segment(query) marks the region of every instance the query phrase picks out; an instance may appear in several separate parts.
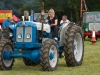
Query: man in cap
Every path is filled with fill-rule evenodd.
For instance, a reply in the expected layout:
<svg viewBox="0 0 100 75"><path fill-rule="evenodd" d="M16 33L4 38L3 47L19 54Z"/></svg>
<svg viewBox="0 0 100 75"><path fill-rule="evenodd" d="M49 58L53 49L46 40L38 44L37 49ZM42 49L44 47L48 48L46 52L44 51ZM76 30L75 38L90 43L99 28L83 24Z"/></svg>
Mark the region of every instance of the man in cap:
<svg viewBox="0 0 100 75"><path fill-rule="evenodd" d="M27 9L25 12L24 10L24 16L22 16L23 21L30 21L29 11L28 13Z"/></svg>

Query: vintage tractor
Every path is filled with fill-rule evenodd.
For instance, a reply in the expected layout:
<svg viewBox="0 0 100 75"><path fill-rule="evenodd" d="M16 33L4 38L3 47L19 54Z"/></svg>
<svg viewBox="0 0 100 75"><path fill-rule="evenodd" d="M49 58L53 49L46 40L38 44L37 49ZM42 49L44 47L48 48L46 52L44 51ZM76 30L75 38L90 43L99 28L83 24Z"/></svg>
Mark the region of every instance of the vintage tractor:
<svg viewBox="0 0 100 75"><path fill-rule="evenodd" d="M30 66L35 65L40 63L40 66L41 64L43 70L47 71L51 71L56 69L58 62L58 57L62 55L63 51L64 53L65 59L67 66L80 66L82 63L84 51L84 47L83 40L82 31L80 27L75 25L74 23L70 23L65 27L61 30L60 35L60 39L56 41L56 40L53 39L53 33L51 31L50 25L48 24L43 24L43 35L41 35L42 31L41 32L42 23L33 22L29 21L21 21L23 22L19 22L16 26L13 27L13 42L10 41L10 40L3 36L2 37L0 41L0 69L3 70L8 70L12 68L14 62L14 58L23 58L23 61L25 65Z"/></svg>
<svg viewBox="0 0 100 75"><path fill-rule="evenodd" d="M74 23L70 23L62 28L61 32L58 33L61 34L57 37L59 38L58 40L54 40L53 34L51 28L49 24L44 24L42 19L44 19L44 12L42 9L41 15L42 15L41 19L42 23L38 22L28 21L23 21L19 22L15 25L11 25L7 28L4 29L3 32L2 36L0 40L0 69L3 70L7 70L12 69L13 64L14 62L14 58L23 58L23 61L25 65L29 66L33 66L39 64L41 65L42 69L42 70L47 71L52 71L56 69L57 67L58 61L58 57L61 57L64 51L64 53L65 61L67 66L71 67L72 66L80 66L82 64L84 52L84 44L82 30L78 25L77 27ZM9 38L13 36L13 39L12 40ZM10 32L12 32L13 30L13 35ZM8 37L9 35L10 37ZM9 29L10 28L12 29Z"/></svg>

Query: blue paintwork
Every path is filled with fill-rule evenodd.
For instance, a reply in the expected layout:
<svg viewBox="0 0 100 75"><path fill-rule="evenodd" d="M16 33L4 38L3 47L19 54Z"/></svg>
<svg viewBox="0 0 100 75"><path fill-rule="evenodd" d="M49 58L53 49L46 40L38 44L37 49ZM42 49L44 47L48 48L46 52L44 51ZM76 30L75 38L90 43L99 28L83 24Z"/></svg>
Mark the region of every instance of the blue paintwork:
<svg viewBox="0 0 100 75"><path fill-rule="evenodd" d="M60 46L60 44L61 43L57 42L57 46L59 51L59 58L65 57L62 55L62 54L64 50L64 46Z"/></svg>
<svg viewBox="0 0 100 75"><path fill-rule="evenodd" d="M32 22L26 21L23 22L24 21L20 21L22 22L18 22L16 25L10 25L9 27L13 30L14 40L15 46L14 51L11 55L11 52L4 52L3 57L5 61L6 59L9 60L12 58L10 57L15 58L25 58L32 61L33 62L39 63L40 61L40 51L42 50L40 50L42 46L42 42L37 42L36 37L37 39L37 29L36 24ZM17 27L21 26L23 23L26 25L26 26L23 26L23 34L26 34L24 33L25 31L25 27L28 26L31 26L32 28L32 35L30 35L35 37L32 37L32 42L24 42L24 39L23 42L18 42L16 41L16 37ZM51 34L44 32L43 37L44 38L49 38L53 39L53 38L52 34ZM59 40L55 42L57 42L57 45L59 52L63 52L64 47L62 45L62 48L59 44ZM51 61L54 57L54 54L52 53L51 54L50 52L49 57ZM22 52L20 54L20 48ZM60 38L60 35L59 36Z"/></svg>
<svg viewBox="0 0 100 75"><path fill-rule="evenodd" d="M53 38L52 35L44 31L43 36L45 38Z"/></svg>
<svg viewBox="0 0 100 75"><path fill-rule="evenodd" d="M11 60L10 54L12 53L9 51L4 51L3 54L3 59L6 60Z"/></svg>
<svg viewBox="0 0 100 75"><path fill-rule="evenodd" d="M74 50L76 50L76 45L74 43Z"/></svg>
<svg viewBox="0 0 100 75"><path fill-rule="evenodd" d="M5 28L12 24L8 19L7 20L3 20L5 21L2 23L3 28Z"/></svg>
<svg viewBox="0 0 100 75"><path fill-rule="evenodd" d="M9 25L9 28L13 30L13 32L16 27L16 24L12 24L14 25Z"/></svg>
<svg viewBox="0 0 100 75"><path fill-rule="evenodd" d="M31 41L30 43L28 42L23 43L25 42L20 42L18 43L17 41L15 48L20 49L25 48L23 49L32 48L40 48L42 45L42 43L34 43L34 45Z"/></svg>
<svg viewBox="0 0 100 75"><path fill-rule="evenodd" d="M36 27L36 24L34 22L26 21L20 21L22 22L18 22L16 27L21 26L23 23L28 26Z"/></svg>
<svg viewBox="0 0 100 75"><path fill-rule="evenodd" d="M20 53L20 51L16 49L17 50L14 50L13 54L11 56L14 58L25 58L37 63L38 62L40 62L40 50L28 50L30 49L26 50L22 50L22 53Z"/></svg>
<svg viewBox="0 0 100 75"><path fill-rule="evenodd" d="M30 21L33 21L34 19L34 15L33 17L34 12L35 11L31 10Z"/></svg>
<svg viewBox="0 0 100 75"><path fill-rule="evenodd" d="M35 47L36 43L35 45L36 41L36 34L37 28L35 23L27 21L24 21L24 23L25 25L33 27L32 28L32 33L33 31L32 36L35 36L33 37L32 38L32 42L23 42L25 41L21 42L17 42L16 39L16 35L15 34L14 36L14 42L16 42L16 43L15 47L18 48L31 48ZM16 34L17 31L16 28L23 24L23 22L19 22L17 25L14 31L14 35L15 33ZM23 32L26 32L25 31L25 26L23 26ZM26 33L22 33L24 34ZM25 35L24 36L25 38Z"/></svg>
<svg viewBox="0 0 100 75"><path fill-rule="evenodd" d="M52 53L51 54L50 52L49 57L51 61L54 57L54 54Z"/></svg>
<svg viewBox="0 0 100 75"><path fill-rule="evenodd" d="M22 53L19 52L21 51L17 49L16 48L12 54L10 53L12 52L8 51L3 53L3 59L6 60L11 60L11 56L13 58L25 58L32 61L33 62L39 63L40 61L40 50L22 50ZM51 54L50 52L49 57L51 61L54 57L54 54L52 53Z"/></svg>
<svg viewBox="0 0 100 75"><path fill-rule="evenodd" d="M31 60L31 61L38 62L40 62L40 50L33 50L31 53L31 58L30 56Z"/></svg>

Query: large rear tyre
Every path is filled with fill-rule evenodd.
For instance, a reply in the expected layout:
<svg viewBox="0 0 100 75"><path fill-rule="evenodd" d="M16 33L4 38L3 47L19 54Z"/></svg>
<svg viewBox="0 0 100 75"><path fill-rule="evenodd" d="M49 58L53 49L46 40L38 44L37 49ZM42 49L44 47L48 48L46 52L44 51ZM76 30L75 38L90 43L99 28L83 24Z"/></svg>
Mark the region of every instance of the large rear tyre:
<svg viewBox="0 0 100 75"><path fill-rule="evenodd" d="M8 27L4 28L2 32L3 38L7 39L11 38L9 36L9 34L12 30Z"/></svg>
<svg viewBox="0 0 100 75"><path fill-rule="evenodd" d="M57 68L58 60L58 51L56 43L54 40L49 39L45 41L42 47L41 51L41 55L40 59L41 61L40 65L42 66L42 70L47 71L52 71L56 69Z"/></svg>
<svg viewBox="0 0 100 75"><path fill-rule="evenodd" d="M3 70L8 70L12 69L13 64L14 60L14 59L10 57L10 54L13 53L13 47L10 41L5 39L2 39L0 42L0 69ZM8 58L8 56L9 56L9 57Z"/></svg>
<svg viewBox="0 0 100 75"><path fill-rule="evenodd" d="M65 33L64 46L64 51L65 59L67 66L70 66L68 67L73 66L80 66L82 64L84 53L84 44L83 40L82 31L80 27L78 26L74 26L74 25L70 27L69 27L67 31Z"/></svg>

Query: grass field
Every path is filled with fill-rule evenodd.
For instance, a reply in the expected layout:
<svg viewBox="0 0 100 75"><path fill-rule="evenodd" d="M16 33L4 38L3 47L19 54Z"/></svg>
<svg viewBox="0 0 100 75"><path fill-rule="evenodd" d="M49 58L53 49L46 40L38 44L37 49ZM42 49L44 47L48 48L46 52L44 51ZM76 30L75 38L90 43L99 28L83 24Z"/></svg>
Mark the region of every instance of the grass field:
<svg viewBox="0 0 100 75"><path fill-rule="evenodd" d="M84 43L85 47L83 63L81 66L75 67L67 67L65 63L64 58L63 59L59 59L59 61L58 66L56 71L50 72L46 72L41 70L41 66L40 65L34 66L26 66L24 65L22 60L20 59L15 59L15 62L13 67L12 70L6 71L0 71L0 75L100 75L100 40L97 40L99 41L95 44L97 45L91 45L91 42L89 41L85 41Z"/></svg>

